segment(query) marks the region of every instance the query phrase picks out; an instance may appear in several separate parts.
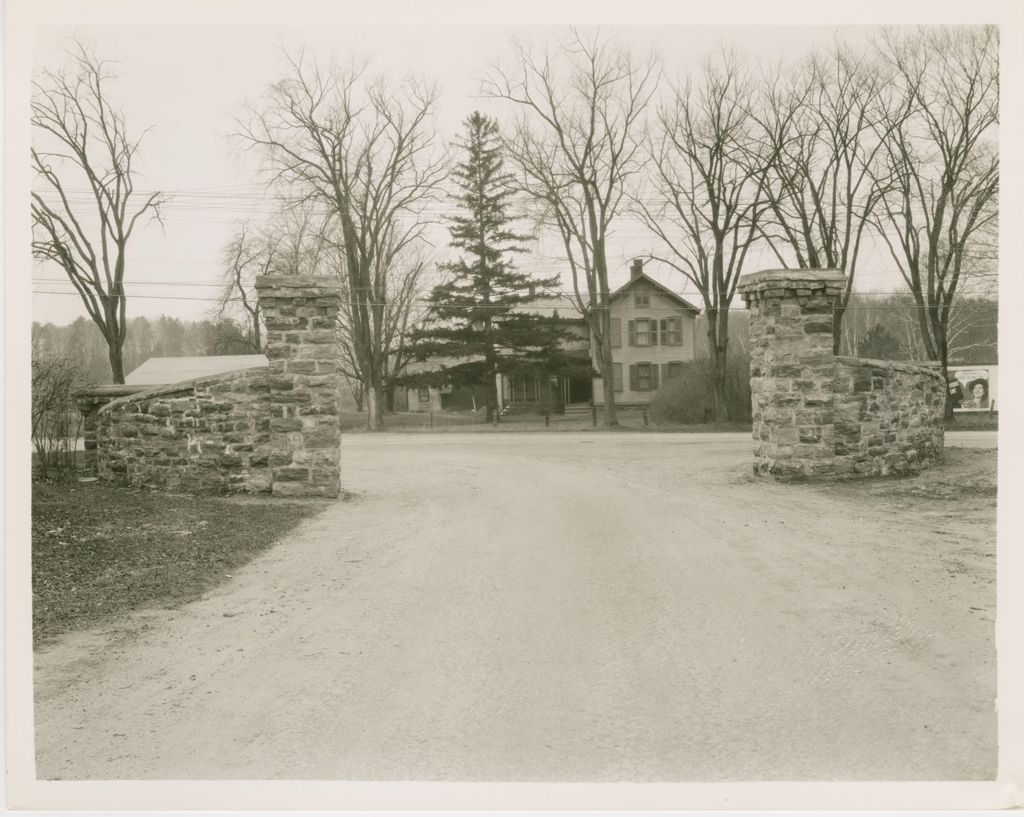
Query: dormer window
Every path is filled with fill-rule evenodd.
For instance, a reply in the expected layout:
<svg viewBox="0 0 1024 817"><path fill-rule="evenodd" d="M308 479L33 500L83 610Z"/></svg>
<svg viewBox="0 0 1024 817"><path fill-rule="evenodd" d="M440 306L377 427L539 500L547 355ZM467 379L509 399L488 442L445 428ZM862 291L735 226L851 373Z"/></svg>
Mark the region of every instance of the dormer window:
<svg viewBox="0 0 1024 817"><path fill-rule="evenodd" d="M650 307L650 292L648 288L643 286L637 286L634 290L634 307Z"/></svg>

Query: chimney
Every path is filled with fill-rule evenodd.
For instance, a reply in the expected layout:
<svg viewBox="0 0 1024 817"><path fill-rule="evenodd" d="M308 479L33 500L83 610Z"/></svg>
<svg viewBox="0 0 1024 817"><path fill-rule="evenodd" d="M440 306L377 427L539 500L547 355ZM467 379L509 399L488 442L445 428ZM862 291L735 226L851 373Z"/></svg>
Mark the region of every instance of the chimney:
<svg viewBox="0 0 1024 817"><path fill-rule="evenodd" d="M643 260L639 258L633 259L630 269L630 274L631 272L630 280L635 280L643 273Z"/></svg>

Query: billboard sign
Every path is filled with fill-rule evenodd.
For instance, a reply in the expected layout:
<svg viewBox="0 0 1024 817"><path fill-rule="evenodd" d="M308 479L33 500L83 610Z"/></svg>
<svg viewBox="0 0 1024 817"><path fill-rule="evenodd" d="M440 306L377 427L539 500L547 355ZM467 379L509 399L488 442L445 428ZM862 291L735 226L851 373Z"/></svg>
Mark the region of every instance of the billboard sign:
<svg viewBox="0 0 1024 817"><path fill-rule="evenodd" d="M955 412L986 412L996 410L997 366L960 366L949 368L948 388Z"/></svg>

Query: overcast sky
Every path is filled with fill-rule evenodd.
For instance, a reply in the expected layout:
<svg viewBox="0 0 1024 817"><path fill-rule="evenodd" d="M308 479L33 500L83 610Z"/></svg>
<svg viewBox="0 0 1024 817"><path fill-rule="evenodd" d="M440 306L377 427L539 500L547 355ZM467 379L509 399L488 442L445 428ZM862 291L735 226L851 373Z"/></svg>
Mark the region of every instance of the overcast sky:
<svg viewBox="0 0 1024 817"><path fill-rule="evenodd" d="M499 26L374 26L313 28L194 26L38 28L34 46L35 68L55 69L68 62L65 49L78 37L104 59L115 61L118 77L109 94L125 114L133 134L148 126L139 166L144 177L138 187L171 193L162 226L154 223L138 230L129 246L127 282L129 316L166 314L188 319L204 318L214 303L223 247L242 220L261 220L271 205L262 198L258 162L230 138L233 116L258 101L266 85L284 76L283 52L304 47L318 54L370 58L370 72L387 72L397 79L411 73L439 83L441 94L436 125L443 140L451 140L468 114L478 108L508 122L511 110L479 96L479 79L493 63L510 64L512 37L539 43L565 36L567 29ZM758 61L796 60L816 48L828 48L838 35L853 43L864 43L873 30L859 27L701 27L663 26L604 28L606 33L641 57L653 48L663 59L667 79L698 70L701 61L725 46ZM60 268L36 264L33 274L33 320L63 324L86 312L78 299L73 293ZM611 237L610 258L613 285L627 279L629 258L655 248L651 238L639 225L624 219ZM867 254L857 277L864 288L892 290L898 286L891 262L881 252ZM548 275L567 271L554 240L544 240L520 264L525 269ZM651 267L651 272L672 288L694 298L681 275ZM774 263L767 254L750 262L748 270ZM439 233L437 259L446 257L445 234Z"/></svg>

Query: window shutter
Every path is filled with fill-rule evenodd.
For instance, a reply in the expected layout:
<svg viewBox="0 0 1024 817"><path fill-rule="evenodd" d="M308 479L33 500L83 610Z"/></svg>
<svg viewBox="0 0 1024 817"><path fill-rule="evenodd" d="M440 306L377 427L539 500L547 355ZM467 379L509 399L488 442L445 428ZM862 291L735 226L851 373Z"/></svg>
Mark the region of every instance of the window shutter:
<svg viewBox="0 0 1024 817"><path fill-rule="evenodd" d="M622 344L621 331L621 319L614 317L610 319L611 347L614 348L620 348Z"/></svg>
<svg viewBox="0 0 1024 817"><path fill-rule="evenodd" d="M623 380L622 363L613 363L613 392L623 392Z"/></svg>
<svg viewBox="0 0 1024 817"><path fill-rule="evenodd" d="M658 368L658 364L652 364L650 368L651 374L651 391L657 391L659 387Z"/></svg>
<svg viewBox="0 0 1024 817"><path fill-rule="evenodd" d="M683 328L684 324L682 317L677 318L678 332L678 345L684 345Z"/></svg>
<svg viewBox="0 0 1024 817"><path fill-rule="evenodd" d="M658 345L658 320L652 317L648 322L650 342L651 346Z"/></svg>
<svg viewBox="0 0 1024 817"><path fill-rule="evenodd" d="M660 322L660 331L661 335L660 340L661 345L665 345L669 343L669 339L667 335L671 320L661 319Z"/></svg>
<svg viewBox="0 0 1024 817"><path fill-rule="evenodd" d="M636 364L631 364L629 367L629 372L630 390L635 392L639 390L638 385L637 368Z"/></svg>
<svg viewBox="0 0 1024 817"><path fill-rule="evenodd" d="M628 320L628 346L636 346L636 320Z"/></svg>

